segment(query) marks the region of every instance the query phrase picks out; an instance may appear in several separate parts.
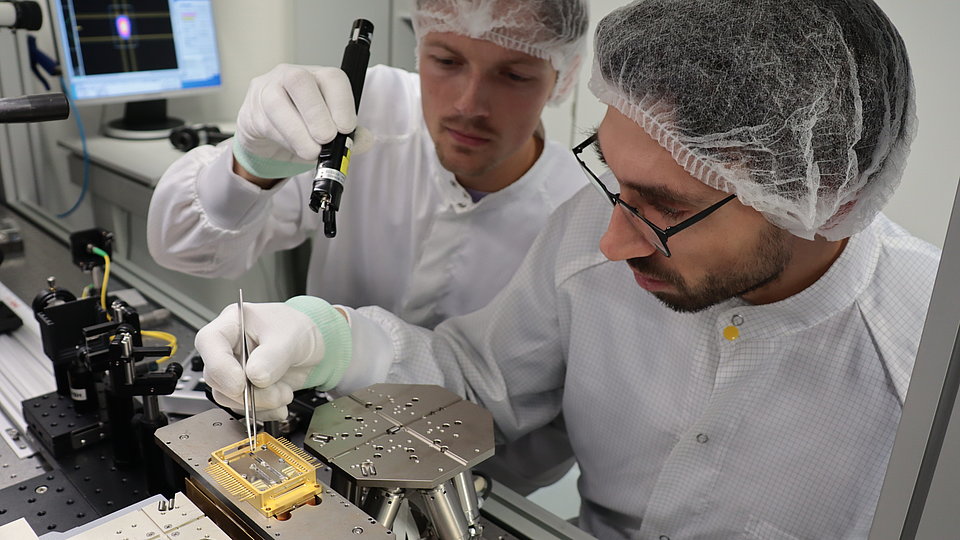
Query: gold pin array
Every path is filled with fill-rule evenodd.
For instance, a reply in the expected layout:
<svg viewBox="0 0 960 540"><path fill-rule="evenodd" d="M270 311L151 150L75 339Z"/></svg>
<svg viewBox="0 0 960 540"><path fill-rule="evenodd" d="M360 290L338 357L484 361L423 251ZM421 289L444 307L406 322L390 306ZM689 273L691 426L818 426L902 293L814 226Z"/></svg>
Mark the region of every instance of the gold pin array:
<svg viewBox="0 0 960 540"><path fill-rule="evenodd" d="M279 516L307 503L313 503L319 498L322 488L316 479L317 461L311 456L285 439L277 439L262 431L256 435L255 445L251 451L247 438L213 452L207 470L210 475L227 493L251 504L267 517ZM257 473L241 474L234 466L245 466ZM283 479L276 482L278 468ZM252 477L258 473L267 479ZM273 468L278 463L284 463L282 467Z"/></svg>

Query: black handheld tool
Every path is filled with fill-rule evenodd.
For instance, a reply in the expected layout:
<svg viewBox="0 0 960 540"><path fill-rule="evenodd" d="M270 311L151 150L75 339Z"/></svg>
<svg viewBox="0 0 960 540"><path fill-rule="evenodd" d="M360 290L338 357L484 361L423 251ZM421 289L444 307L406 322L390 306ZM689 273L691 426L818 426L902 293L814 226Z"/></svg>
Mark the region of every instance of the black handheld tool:
<svg viewBox="0 0 960 540"><path fill-rule="evenodd" d="M70 113L69 104L65 95L61 93L49 93L0 99L0 124L13 123L26 123L62 120L68 118Z"/></svg>
<svg viewBox="0 0 960 540"><path fill-rule="evenodd" d="M333 141L322 146L318 161L316 174L310 199L309 206L314 212L322 211L325 236L329 238L336 236L336 213L339 208L344 183L349 166L354 135L353 131L349 134L338 134ZM357 19L352 26L349 41L345 48L341 68L347 75L351 84L357 110L358 110L366 72L369 62L371 38L374 26L369 20Z"/></svg>

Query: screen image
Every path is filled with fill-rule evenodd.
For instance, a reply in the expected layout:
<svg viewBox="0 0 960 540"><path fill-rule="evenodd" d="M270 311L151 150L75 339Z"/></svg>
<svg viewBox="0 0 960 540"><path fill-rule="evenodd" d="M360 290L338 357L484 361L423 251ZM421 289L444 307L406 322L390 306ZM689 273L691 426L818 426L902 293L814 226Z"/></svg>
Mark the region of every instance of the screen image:
<svg viewBox="0 0 960 540"><path fill-rule="evenodd" d="M220 75L211 4L209 0L55 0L64 65L71 95L75 100L123 101L117 98L158 95L172 95L179 92L220 86Z"/></svg>
<svg viewBox="0 0 960 540"><path fill-rule="evenodd" d="M118 3L107 0L91 1L87 0L74 6L75 31L67 36L70 46L72 70L77 75L92 75L173 69L177 67L173 30L166 0L144 0L135 6L129 3Z"/></svg>

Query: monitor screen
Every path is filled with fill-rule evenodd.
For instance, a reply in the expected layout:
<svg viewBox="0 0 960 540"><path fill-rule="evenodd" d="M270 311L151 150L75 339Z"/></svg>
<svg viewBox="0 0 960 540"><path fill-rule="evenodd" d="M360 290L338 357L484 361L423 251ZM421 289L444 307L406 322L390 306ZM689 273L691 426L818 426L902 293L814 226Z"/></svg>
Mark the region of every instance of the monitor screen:
<svg viewBox="0 0 960 540"><path fill-rule="evenodd" d="M221 84L219 61L213 19L211 0L53 0L53 17L57 26L63 69L70 97L80 103L121 102L169 97L216 88Z"/></svg>

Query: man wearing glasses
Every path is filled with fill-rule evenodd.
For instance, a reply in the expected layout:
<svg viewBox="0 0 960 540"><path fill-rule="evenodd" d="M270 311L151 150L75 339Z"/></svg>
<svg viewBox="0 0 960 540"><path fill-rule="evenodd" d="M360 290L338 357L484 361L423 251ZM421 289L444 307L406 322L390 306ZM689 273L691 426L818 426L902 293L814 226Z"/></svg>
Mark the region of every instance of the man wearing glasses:
<svg viewBox="0 0 960 540"><path fill-rule="evenodd" d="M602 538L756 538L864 538L868 534L904 399L939 258L939 250L911 236L878 212L899 182L915 129L912 77L903 41L873 0L645 0L617 9L598 24L591 91L609 108L596 133L574 149L575 155L593 147L610 170L598 175L583 166L594 189L582 191L553 215L510 284L483 310L447 321L430 332L407 325L382 309L331 307L319 299L299 297L280 305L257 307L317 320L313 341L329 344L338 334L354 346L350 354L324 352L322 346L286 355L251 354L246 374L263 390L258 406L284 408L286 396L271 384L291 373L309 372L312 382L344 392L379 381L443 384L493 411L499 435L510 440L542 425L562 411L580 467L581 527ZM234 356L234 307L200 331L196 341L222 393L240 396L243 377ZM280 330L261 343L295 342Z"/></svg>

